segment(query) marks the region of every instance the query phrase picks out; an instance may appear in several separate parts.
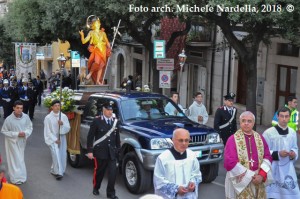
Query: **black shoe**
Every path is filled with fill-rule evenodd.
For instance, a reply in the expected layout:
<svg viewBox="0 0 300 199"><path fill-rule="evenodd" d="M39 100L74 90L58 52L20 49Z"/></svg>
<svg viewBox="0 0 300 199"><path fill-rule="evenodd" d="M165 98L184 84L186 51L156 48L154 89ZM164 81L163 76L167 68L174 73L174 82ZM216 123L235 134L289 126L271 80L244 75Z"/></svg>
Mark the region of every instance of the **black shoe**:
<svg viewBox="0 0 300 199"><path fill-rule="evenodd" d="M95 189L93 189L93 195L99 195L99 190Z"/></svg>
<svg viewBox="0 0 300 199"><path fill-rule="evenodd" d="M117 199L119 198L115 195L109 195L111 196L107 196L107 198L112 199Z"/></svg>
<svg viewBox="0 0 300 199"><path fill-rule="evenodd" d="M56 175L56 180L60 180L64 177L62 175Z"/></svg>
<svg viewBox="0 0 300 199"><path fill-rule="evenodd" d="M18 181L18 182L12 184L18 185L21 185L25 182Z"/></svg>

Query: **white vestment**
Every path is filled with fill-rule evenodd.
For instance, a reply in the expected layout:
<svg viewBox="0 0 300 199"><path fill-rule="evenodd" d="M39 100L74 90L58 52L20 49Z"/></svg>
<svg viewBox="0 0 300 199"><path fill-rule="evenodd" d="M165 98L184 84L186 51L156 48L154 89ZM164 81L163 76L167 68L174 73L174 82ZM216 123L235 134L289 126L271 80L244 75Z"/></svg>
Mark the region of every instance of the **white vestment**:
<svg viewBox="0 0 300 199"><path fill-rule="evenodd" d="M164 109L164 111L170 115L174 116L175 115L183 116L183 114L178 112L177 110L171 102L168 102ZM184 110L182 106L179 104L177 104L179 108L183 111Z"/></svg>
<svg viewBox="0 0 300 199"><path fill-rule="evenodd" d="M187 112L187 116L193 121L201 124L206 124L208 120L208 114L206 110L206 107L202 104L204 103L198 104L195 100L189 108ZM198 121L198 116L202 116L203 117L203 121L201 122Z"/></svg>
<svg viewBox="0 0 300 199"><path fill-rule="evenodd" d="M27 139L31 134L33 129L32 127L32 123L28 115L23 112L21 118L15 117L14 112L6 118L3 124L1 132L5 135L5 146L7 161L8 170L8 174L12 183L22 182L23 184L27 180L27 176L26 167L24 159L24 153ZM25 137L17 137L21 131L25 133Z"/></svg>
<svg viewBox="0 0 300 199"><path fill-rule="evenodd" d="M175 199L173 198L182 199L198 199L198 186L202 179L202 175L201 175L199 163L194 152L188 149L187 150L187 158L182 160L176 160L173 155L171 151L169 150L164 151L161 155L159 155L156 161L153 178L155 194L161 196L165 199ZM178 187L181 186L187 187L190 181L195 183L195 192L189 192L182 196L179 195L175 196L178 191Z"/></svg>
<svg viewBox="0 0 300 199"><path fill-rule="evenodd" d="M52 158L52 163L51 170L50 172L55 175L59 175L63 176L64 173L66 168L67 154L67 146L66 135L70 130L70 125L69 121L67 117L64 113L61 113L61 120L64 124L59 127L58 123L59 117L59 113L56 114L52 111L45 117L44 122L44 133L45 143L49 146ZM60 131L60 143L59 145L55 143L58 139L59 133Z"/></svg>
<svg viewBox="0 0 300 199"><path fill-rule="evenodd" d="M291 150L295 152L296 156L294 160L290 160L290 157L281 157L278 153L279 160L273 160L272 165L272 172L274 180L271 184L266 187L267 197L270 198L291 199L300 198L300 194L297 180L297 176L295 170L294 163L297 159L298 155L297 136L295 132L292 128L288 127L288 135L280 135L275 127L270 127L272 128L267 129L263 134L271 152L279 151L284 150L291 151Z"/></svg>

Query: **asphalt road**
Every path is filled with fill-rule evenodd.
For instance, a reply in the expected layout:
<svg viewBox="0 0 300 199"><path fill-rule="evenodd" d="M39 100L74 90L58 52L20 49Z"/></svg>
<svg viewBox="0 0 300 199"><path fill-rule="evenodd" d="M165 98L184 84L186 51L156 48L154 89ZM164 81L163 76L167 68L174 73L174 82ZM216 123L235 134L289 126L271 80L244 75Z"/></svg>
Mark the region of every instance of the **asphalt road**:
<svg viewBox="0 0 300 199"><path fill-rule="evenodd" d="M105 177L102 183L102 186L100 190L100 196L95 197L92 193L92 184L93 164L87 164L84 168L76 169L68 165L65 176L61 181L57 181L50 173L51 159L50 152L44 141L43 132L43 120L47 113L46 108L37 106L33 122L33 134L28 138L25 154L25 159L28 178L26 183L20 186L24 195L24 199L71 199L106 198L106 186L107 182ZM223 163L221 161L219 169L219 175L213 183L207 184L201 184L199 187L199 198L220 199L224 198L224 191L225 171L223 167ZM116 195L121 199L137 199L143 195L135 195L128 192L122 180L123 175L119 175L117 179L116 188ZM6 161L6 157L4 145L4 136L0 133L0 152L5 163ZM3 118L0 118L0 127L3 123ZM153 193L153 189L148 191L149 194ZM4 112L0 109L2 117Z"/></svg>

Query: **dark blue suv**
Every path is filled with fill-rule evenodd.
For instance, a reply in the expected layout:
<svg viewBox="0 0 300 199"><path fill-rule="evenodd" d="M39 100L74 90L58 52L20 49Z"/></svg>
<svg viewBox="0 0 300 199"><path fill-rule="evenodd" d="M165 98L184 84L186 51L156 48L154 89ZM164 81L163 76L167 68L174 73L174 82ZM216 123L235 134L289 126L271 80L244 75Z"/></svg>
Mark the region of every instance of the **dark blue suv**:
<svg viewBox="0 0 300 199"><path fill-rule="evenodd" d="M207 126L196 123L187 118L182 110L172 101L164 95L144 92L132 92L128 93L119 91L108 91L106 92L95 93L83 98L89 99L84 104L83 113L81 119L80 138L81 154L76 154L68 153L69 162L74 167L80 167L86 160L85 156L87 143L86 141L89 127L95 116L101 114L102 104L109 101L114 101L114 112L120 121L121 151L119 164L126 186L131 193L141 193L147 191L150 187L152 183L152 174L157 156L173 145L171 138L175 128L181 127L189 130L191 138L189 148L197 154L203 177L203 182L211 182L218 176L218 163L222 160L224 147L217 132L213 129ZM174 110L171 112L167 111Z"/></svg>

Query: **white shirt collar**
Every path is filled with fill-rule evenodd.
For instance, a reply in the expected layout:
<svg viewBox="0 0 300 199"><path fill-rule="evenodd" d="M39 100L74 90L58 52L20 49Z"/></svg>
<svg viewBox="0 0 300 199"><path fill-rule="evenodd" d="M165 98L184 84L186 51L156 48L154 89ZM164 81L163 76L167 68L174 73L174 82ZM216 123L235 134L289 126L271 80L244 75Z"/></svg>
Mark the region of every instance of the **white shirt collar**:
<svg viewBox="0 0 300 199"><path fill-rule="evenodd" d="M230 107L226 106L227 110L233 110L233 107Z"/></svg>
<svg viewBox="0 0 300 199"><path fill-rule="evenodd" d="M103 115L104 118L106 122L109 120L113 121L112 120L112 116L111 118L107 118L107 117Z"/></svg>

